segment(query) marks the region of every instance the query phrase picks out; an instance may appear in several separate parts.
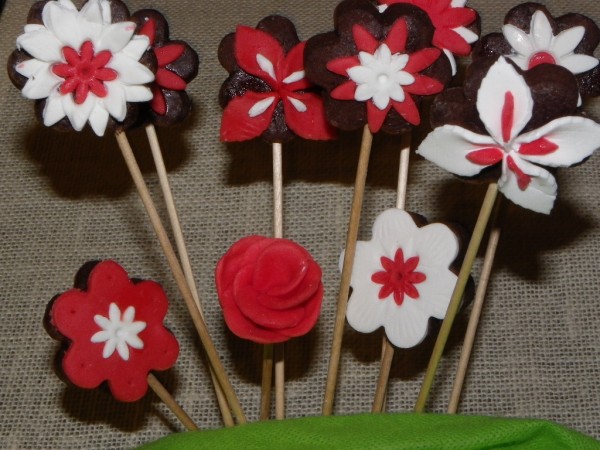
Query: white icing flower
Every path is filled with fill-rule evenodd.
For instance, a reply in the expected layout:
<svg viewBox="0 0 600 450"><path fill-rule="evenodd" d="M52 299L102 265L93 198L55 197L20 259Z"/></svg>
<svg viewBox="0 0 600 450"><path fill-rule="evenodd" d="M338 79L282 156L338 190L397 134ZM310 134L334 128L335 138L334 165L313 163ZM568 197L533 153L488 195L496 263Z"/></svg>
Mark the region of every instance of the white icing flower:
<svg viewBox="0 0 600 450"><path fill-rule="evenodd" d="M145 346L143 342L137 335L145 329L147 324L142 321L134 321L135 317L135 308L132 306L128 307L122 315L120 309L115 303L111 303L109 307L109 313L108 318L101 315L94 315L94 321L102 330L94 334L91 338L91 342L96 343L100 343L104 342L103 354L103 358L107 359L117 350L118 354L123 360L128 361L130 356L129 346L135 349L141 349Z"/></svg>
<svg viewBox="0 0 600 450"><path fill-rule="evenodd" d="M16 71L28 79L22 91L24 96L31 99L46 99L43 115L44 125L51 127L66 116L75 130L80 131L88 121L97 135L103 135L110 115L119 122L124 120L127 113L127 102L144 102L153 99L149 88L143 85L154 81L154 73L138 62L150 44L147 37L134 35L136 25L132 22L111 23L110 1L106 0L89 0L79 12L70 0L48 1L42 12L43 25L29 24L25 26L25 33L17 37L17 47L30 54L32 58L16 65Z"/></svg>
<svg viewBox="0 0 600 450"><path fill-rule="evenodd" d="M419 344L426 336L430 316L440 319L444 317L456 283L457 277L449 268L458 254L459 244L457 237L447 226L439 223L430 224L419 228L409 213L399 209L390 209L379 215L374 224L371 241L358 241L351 278L352 294L349 299L346 316L349 324L358 332L369 333L383 326L390 342L397 347L408 348ZM343 263L344 252L341 254L340 267Z"/></svg>
<svg viewBox="0 0 600 450"><path fill-rule="evenodd" d="M439 166L457 175L471 177L481 172L484 168L501 163L502 174L498 182L499 190L514 203L537 212L549 214L556 198L557 184L555 178L546 170L537 164L553 167L568 167L589 157L600 145L600 125L587 118L572 116L558 118L537 129L521 134L532 117L533 101L531 90L523 78L507 60L501 57L490 69L484 78L478 91L476 107L489 135L478 134L459 126L445 125L434 129L421 144L417 152Z"/></svg>
<svg viewBox="0 0 600 450"><path fill-rule="evenodd" d="M599 64L599 60L589 55L573 53L585 35L585 28L581 26L571 27L554 36L552 27L546 15L538 9L531 17L529 34L513 25L507 24L503 26L502 31L506 39L513 49L515 54L509 56L521 69L526 70L543 63L557 64L566 68L574 74L579 74L591 70Z"/></svg>

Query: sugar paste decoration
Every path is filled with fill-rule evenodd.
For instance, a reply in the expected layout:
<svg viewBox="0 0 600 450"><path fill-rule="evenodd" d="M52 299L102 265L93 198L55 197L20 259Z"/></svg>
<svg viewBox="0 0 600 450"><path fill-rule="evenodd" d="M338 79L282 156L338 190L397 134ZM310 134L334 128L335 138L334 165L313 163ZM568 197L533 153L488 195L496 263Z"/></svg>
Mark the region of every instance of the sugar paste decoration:
<svg viewBox="0 0 600 450"><path fill-rule="evenodd" d="M305 139L324 140L336 138L335 130L326 122L321 96L315 91L316 87L305 77L304 62L304 53L305 43L299 41L293 24L287 19L280 16L269 16L261 21L257 27L238 26L235 33L224 38L220 46L219 53L222 64L231 74L222 86L220 100L224 109L221 127L221 140L228 142L249 140L261 136L269 142L283 142L288 141L297 135Z"/></svg>
<svg viewBox="0 0 600 450"><path fill-rule="evenodd" d="M349 324L358 332L369 333L383 326L390 342L397 347L408 348L416 346L427 336L429 318L444 319L458 276L450 269L459 252L459 238L446 224L434 223L419 227L410 213L399 209L389 209L380 214L374 223L371 241L358 241L351 278L352 293L349 299L346 316ZM343 252L340 258L340 269L343 262Z"/></svg>
<svg viewBox="0 0 600 450"><path fill-rule="evenodd" d="M122 3L114 0L90 0L78 11L70 0L48 1L44 6L39 17L39 7L33 6L30 21L25 27L25 32L17 38L17 51L11 59L15 66L9 62L9 72L14 69L11 79L22 89L22 93L26 98L45 101L41 114L44 125L53 126L66 117L72 129L80 132L88 121L96 135L103 136L111 116L116 122L123 122L128 114L128 103L133 102L145 102L151 100L152 94L146 84L154 81L154 72L140 62L149 45L148 37L134 35L135 23L127 21L113 21L111 4L115 4L115 10L126 9Z"/></svg>
<svg viewBox="0 0 600 450"><path fill-rule="evenodd" d="M476 108L488 134L480 134L457 125L445 125L435 128L420 145L417 152L442 168L460 176L472 177L477 175L485 168L500 164L501 174L498 184L499 190L514 203L537 212L549 214L556 199L557 184L553 175L541 166L556 167L567 167L580 162L591 155L600 145L600 125L589 119L577 116L559 117L537 128L523 132L533 116L534 104L531 90L524 78L505 58L500 58L491 67L483 79L477 93Z"/></svg>
<svg viewBox="0 0 600 450"><path fill-rule="evenodd" d="M168 306L168 300L161 286L153 281L132 281L124 269L114 261L108 260L96 263L90 270L91 263L82 266L76 281L76 287L55 297L49 305L46 321L51 335L65 343L66 350L60 353L60 365L67 378L77 386L88 389L96 388L106 381L115 399L126 402L136 401L144 396L148 388L147 377L149 372L155 370L160 371L168 369L174 365L178 356L179 346L174 336L163 325Z"/></svg>
<svg viewBox="0 0 600 450"><path fill-rule="evenodd" d="M428 14L435 28L432 44L442 50L452 65L452 75L456 75L457 67L454 55L461 56L468 56L471 52L471 44L475 43L479 38L478 14L474 9L465 7L466 0L380 0L380 11L385 11L389 5L401 3L411 4L420 8Z"/></svg>
<svg viewBox="0 0 600 450"><path fill-rule="evenodd" d="M270 344L279 343L306 334L314 327L319 314L323 296L322 273L320 267L303 247L287 239L271 238L253 235L241 239L233 244L217 264L216 273L216 288L227 326L236 336L261 344Z"/></svg>

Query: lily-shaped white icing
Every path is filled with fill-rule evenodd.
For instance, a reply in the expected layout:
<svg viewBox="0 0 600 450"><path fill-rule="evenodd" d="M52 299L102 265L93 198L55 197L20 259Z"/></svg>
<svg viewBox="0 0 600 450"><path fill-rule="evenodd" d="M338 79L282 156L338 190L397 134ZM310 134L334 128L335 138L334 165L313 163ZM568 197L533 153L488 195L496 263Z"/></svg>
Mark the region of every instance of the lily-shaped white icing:
<svg viewBox="0 0 600 450"><path fill-rule="evenodd" d="M154 81L154 73L138 62L150 44L146 36L134 35L136 25L132 22L111 23L110 1L106 0L89 0L79 12L70 0L48 1L42 12L43 25L29 24L25 26L25 32L17 38L17 47L33 57L17 65L15 70L28 79L22 91L23 96L32 99L46 99L43 115L44 126L52 126L66 116L75 130L80 131L88 121L96 134L100 136L104 134L110 115L119 122L124 120L127 113L127 102L144 102L152 99L152 92L145 84Z"/></svg>
<svg viewBox="0 0 600 450"><path fill-rule="evenodd" d="M484 168L501 163L502 174L498 182L499 190L514 203L537 212L549 214L556 198L557 186L555 178L546 170L537 164L553 167L567 167L577 163L591 155L600 145L600 125L587 118L572 116L558 118L537 129L520 134L532 117L533 101L530 89L523 78L505 58L500 58L490 69L484 78L478 91L476 107L489 135L478 134L459 126L445 125L434 129L419 146L417 152L439 166L457 175L470 177L479 174Z"/></svg>
<svg viewBox="0 0 600 450"><path fill-rule="evenodd" d="M130 356L129 346L135 349L142 349L144 345L143 341L139 338L138 334L146 328L146 322L140 321L134 321L135 317L135 308L132 306L128 307L122 314L119 308L115 303L111 303L109 307L109 311L108 318L98 314L94 316L94 321L102 330L95 333L91 338L91 342L96 343L104 343L103 354L103 358L107 359L116 351L123 360L128 361Z"/></svg>
<svg viewBox="0 0 600 450"><path fill-rule="evenodd" d="M513 49L515 54L509 56L521 69L527 70L542 63L556 64L566 68L576 75L590 70L597 66L600 61L592 56L583 54L573 53L584 37L585 29L582 25L569 28L554 36L552 27L546 15L538 9L532 16L530 24L530 32L528 33L510 24L503 25L502 31L506 39Z"/></svg>
<svg viewBox="0 0 600 450"><path fill-rule="evenodd" d="M371 241L359 241L356 248L355 259L350 282L353 290L348 303L346 316L349 324L358 332L369 333L383 326L390 343L401 348L410 348L420 343L427 335L429 317L442 319L445 315L457 278L449 268L460 250L457 236L445 225L438 223L430 224L419 228L409 213L399 209L391 209L383 212L374 222ZM343 263L344 252L340 259L340 269Z"/></svg>

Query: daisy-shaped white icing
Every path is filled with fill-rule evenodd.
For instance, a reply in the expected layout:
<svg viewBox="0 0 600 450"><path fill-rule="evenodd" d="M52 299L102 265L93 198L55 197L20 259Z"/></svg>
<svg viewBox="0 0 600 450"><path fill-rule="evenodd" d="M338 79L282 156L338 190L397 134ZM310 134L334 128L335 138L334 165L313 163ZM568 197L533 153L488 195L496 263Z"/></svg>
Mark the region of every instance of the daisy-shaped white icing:
<svg viewBox="0 0 600 450"><path fill-rule="evenodd" d="M154 73L138 61L150 45L147 37L134 35L136 25L132 22L122 22L112 23L110 4L109 0L89 0L79 12L70 0L49 1L42 10L43 25L29 24L25 26L25 32L17 38L17 47L30 54L33 58L17 64L16 71L28 79L22 91L23 96L32 99L46 99L43 115L44 126L52 126L66 116L75 130L80 131L88 121L97 135L103 136L110 116L119 122L124 120L127 113L127 102L144 102L152 99L151 89L144 85L154 80Z"/></svg>
<svg viewBox="0 0 600 450"><path fill-rule="evenodd" d="M419 228L409 213L399 209L390 209L379 215L374 224L371 241L358 241L350 283L353 290L348 303L346 316L349 324L358 332L369 333L383 326L390 343L401 348L410 348L420 343L427 335L429 317L442 319L445 315L457 278L449 268L457 256L459 249L458 237L444 224L434 223ZM344 253L339 260L342 266Z"/></svg>
<svg viewBox="0 0 600 450"><path fill-rule="evenodd" d="M553 167L567 167L586 159L600 146L600 125L589 119L576 116L561 117L531 131L520 134L532 117L533 101L531 91L523 78L507 60L501 57L490 69L482 81L477 97L476 107L489 135L478 134L459 126L445 125L434 129L419 146L417 152L439 166L457 175L471 177L481 172L484 168L501 163L502 174L498 182L499 190L514 203L537 212L549 214L556 198L557 184L553 175L537 164Z"/></svg>
<svg viewBox="0 0 600 450"><path fill-rule="evenodd" d="M94 321L102 330L95 333L91 338L91 342L96 343L104 343L103 354L103 358L107 359L116 351L123 360L128 361L130 356L129 346L135 349L142 349L144 345L143 341L139 338L138 334L146 328L147 324L142 321L135 321L135 309L132 305L121 314L120 308L115 303L111 303L109 307L109 311L108 318L98 314L94 316Z"/></svg>
<svg viewBox="0 0 600 450"><path fill-rule="evenodd" d="M551 25L546 15L542 11L538 10L532 15L529 34L512 24L505 24L502 29L504 36L513 49L513 54L508 56L522 69L527 70L543 63L557 64L566 68L574 74L579 74L591 70L599 64L599 60L589 55L573 53L585 35L585 28L581 26L574 26L554 35Z"/></svg>

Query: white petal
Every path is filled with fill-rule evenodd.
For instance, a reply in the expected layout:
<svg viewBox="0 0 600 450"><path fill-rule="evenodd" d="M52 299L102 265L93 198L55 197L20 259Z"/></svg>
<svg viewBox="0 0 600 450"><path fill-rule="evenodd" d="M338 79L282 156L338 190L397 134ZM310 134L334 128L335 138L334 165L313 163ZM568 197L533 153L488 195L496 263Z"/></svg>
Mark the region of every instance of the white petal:
<svg viewBox="0 0 600 450"><path fill-rule="evenodd" d="M423 268L435 268L433 267L448 269L458 254L459 248L459 241L455 233L447 226L441 223L431 223L417 230L414 237L415 255L419 257L419 266L418 271L422 271Z"/></svg>
<svg viewBox="0 0 600 450"><path fill-rule="evenodd" d="M122 315L122 322L128 323L132 323L135 317L135 307L131 306L128 306Z"/></svg>
<svg viewBox="0 0 600 450"><path fill-rule="evenodd" d="M530 58L521 55L515 54L517 55L509 55L508 58L514 62L521 70L528 70Z"/></svg>
<svg viewBox="0 0 600 450"><path fill-rule="evenodd" d="M127 45L123 48L122 53L128 56L135 61L139 61L142 56L149 47L150 43L148 37L141 35L135 35Z"/></svg>
<svg viewBox="0 0 600 450"><path fill-rule="evenodd" d="M307 107L303 102L290 96L288 96L288 100L291 102L295 109L299 112L306 112L308 108Z"/></svg>
<svg viewBox="0 0 600 450"><path fill-rule="evenodd" d="M99 3L95 1L87 1L83 6L80 11L79 16L90 22L101 24L103 23L103 18L102 9Z"/></svg>
<svg viewBox="0 0 600 450"><path fill-rule="evenodd" d="M127 344L133 348L138 349L142 349L144 348L144 344L142 340L136 335L128 335L125 340Z"/></svg>
<svg viewBox="0 0 600 450"><path fill-rule="evenodd" d="M130 41L132 37L136 27L135 23L131 22L117 22L104 28L100 37L96 43L95 41L95 48L96 52L104 50L108 50L114 53L120 52Z"/></svg>
<svg viewBox="0 0 600 450"><path fill-rule="evenodd" d="M62 95L62 103L63 109L70 122L72 127L77 131L81 131L89 118L92 111L96 105L97 98L93 95L88 95L85 102L81 105L76 104L73 99L73 95Z"/></svg>
<svg viewBox="0 0 600 450"><path fill-rule="evenodd" d="M381 44L378 48L375 53L375 55L378 60L386 65L390 64L392 55L391 52L389 48L386 44Z"/></svg>
<svg viewBox="0 0 600 450"><path fill-rule="evenodd" d="M373 274L382 270L381 257L388 255L382 248L379 242L375 240L369 241L358 241L357 243L351 277L351 286L355 289L363 289L373 284L371 277ZM339 265L340 273L343 269L343 265L345 250L340 254Z"/></svg>
<svg viewBox="0 0 600 450"><path fill-rule="evenodd" d="M419 270L423 272L427 278L424 282L416 285L420 295L419 300L422 300L423 309L430 317L434 317L440 319L444 318L453 293L455 288L458 277L455 273L447 269L439 269L419 266Z"/></svg>
<svg viewBox="0 0 600 450"><path fill-rule="evenodd" d="M105 344L103 350L103 358L107 359L108 358L113 354L117 346L117 342L119 342L115 339L109 339Z"/></svg>
<svg viewBox="0 0 600 450"><path fill-rule="evenodd" d="M47 98L43 113L44 125L49 127L55 124L64 118L66 114L63 108L62 95L57 92L55 92Z"/></svg>
<svg viewBox="0 0 600 450"><path fill-rule="evenodd" d="M107 318L101 315L95 315L94 318L94 322L103 329L106 330L112 327L112 322Z"/></svg>
<svg viewBox="0 0 600 450"><path fill-rule="evenodd" d="M283 83L288 84L299 81L305 78L305 70L300 70L302 71L298 71L294 72L287 77L283 80Z"/></svg>
<svg viewBox="0 0 600 450"><path fill-rule="evenodd" d="M358 332L369 333L374 331L385 324L386 316L386 305L389 301L383 301L378 299L378 293L381 285L372 284L366 289L354 289L348 301L346 317L350 326Z"/></svg>
<svg viewBox="0 0 600 450"><path fill-rule="evenodd" d="M249 117L256 117L264 113L271 105L275 101L275 96L271 96L273 97L268 97L255 103L248 112Z"/></svg>
<svg viewBox="0 0 600 450"><path fill-rule="evenodd" d="M536 10L532 17L530 27L530 34L533 39L536 50L549 50L550 48L553 37L552 27L546 15L540 10Z"/></svg>
<svg viewBox="0 0 600 450"><path fill-rule="evenodd" d="M556 119L540 128L519 136L515 143L528 143L543 137L560 147L553 152L545 155L527 155L519 154L520 157L531 162L553 167L567 167L577 163L588 157L600 147L600 124L583 117L572 116Z"/></svg>
<svg viewBox="0 0 600 450"><path fill-rule="evenodd" d="M465 3L466 5L466 0L452 0L451 3L451 7L454 8L459 8L464 7Z"/></svg>
<svg viewBox="0 0 600 450"><path fill-rule="evenodd" d="M388 106L390 99L389 94L385 91L378 91L373 95L372 100L373 102L378 109L383 110Z"/></svg>
<svg viewBox="0 0 600 450"><path fill-rule="evenodd" d="M58 3L63 7L69 10L76 11L77 11L77 7L73 4L71 0L58 0ZM93 1L95 0L91 0Z"/></svg>
<svg viewBox="0 0 600 450"><path fill-rule="evenodd" d="M554 39L552 46L552 52L560 59L561 57L573 52L582 40L585 33L585 28L582 26L574 26L576 27L569 28L559 33Z"/></svg>
<svg viewBox="0 0 600 450"><path fill-rule="evenodd" d="M79 13L64 7L55 2L48 2L44 8L42 15L44 23L51 32L53 32L61 43L78 51L85 40L84 33L85 27L82 27L82 23L79 19Z"/></svg>
<svg viewBox="0 0 600 450"><path fill-rule="evenodd" d="M526 57L530 57L535 50L530 38L529 35L522 30L510 24L507 24L502 27L502 32L504 36L512 48L518 53Z"/></svg>
<svg viewBox="0 0 600 450"><path fill-rule="evenodd" d="M392 100L399 102L403 102L405 99L405 94L403 88L398 85L391 85L389 89L389 95Z"/></svg>
<svg viewBox="0 0 600 450"><path fill-rule="evenodd" d="M473 176L478 174L485 166L473 163L466 158L467 154L479 148L484 148L488 145L496 145L495 141L488 136L481 135L477 134L458 126L450 125L444 125L433 130L419 146L417 153L429 160L440 167L454 174L462 176Z"/></svg>
<svg viewBox="0 0 600 450"><path fill-rule="evenodd" d="M354 66L354 67L347 69L347 71L349 78L358 84L371 83L375 81L375 76L373 70L368 67L362 66Z"/></svg>
<svg viewBox="0 0 600 450"><path fill-rule="evenodd" d="M392 259L395 252L399 247L405 249L407 253L411 253L413 235L418 228L410 215L405 211L396 208L392 208L385 211L378 216L373 226L373 238L380 242L383 247L391 253Z"/></svg>
<svg viewBox="0 0 600 450"><path fill-rule="evenodd" d="M124 120L127 112L127 109L125 96L125 92L121 83L116 82L106 82L105 85L107 88L108 92L107 96L101 99L101 102L112 117L116 120L120 122Z"/></svg>
<svg viewBox="0 0 600 450"><path fill-rule="evenodd" d="M125 93L125 98L127 102L144 102L149 101L153 98L152 92L149 87L143 86L136 86L122 85Z"/></svg>
<svg viewBox="0 0 600 450"><path fill-rule="evenodd" d="M55 75L49 70L49 65L44 69L40 70L29 78L22 90L22 95L30 99L40 99L48 97L53 93L63 80Z"/></svg>
<svg viewBox="0 0 600 450"><path fill-rule="evenodd" d="M265 72L274 80L276 80L276 76L273 64L270 60L260 53L256 55L256 60L260 68Z"/></svg>
<svg viewBox="0 0 600 450"><path fill-rule="evenodd" d="M452 30L461 36L467 43L471 44L475 42L479 39L479 36L474 32L467 28L463 26L462 26L452 29Z"/></svg>
<svg viewBox="0 0 600 450"><path fill-rule="evenodd" d="M453 54L449 50L445 49L443 49L443 51L450 63L452 72L452 76L455 76L457 72L457 65L456 60Z"/></svg>
<svg viewBox="0 0 600 450"><path fill-rule="evenodd" d="M378 12L381 13L385 12L385 10L390 6L386 4L379 4L381 5L377 5Z"/></svg>
<svg viewBox="0 0 600 450"><path fill-rule="evenodd" d="M560 59L560 65L571 71L571 72L575 74L579 74L590 70L594 68L599 64L599 60L592 56L581 54L573 54L561 57Z"/></svg>
<svg viewBox="0 0 600 450"><path fill-rule="evenodd" d="M136 335L142 331L147 328L147 323L142 321L135 321L137 322L133 322L128 326L128 330L130 334Z"/></svg>
<svg viewBox="0 0 600 450"><path fill-rule="evenodd" d="M500 143L504 142L502 118L507 93L511 93L514 103L513 120L510 129L510 137L507 142L519 134L532 117L533 101L530 90L522 76L518 74L515 68L503 58L500 58L490 69L482 81L477 97L476 105L482 121L493 138Z"/></svg>
<svg viewBox="0 0 600 450"><path fill-rule="evenodd" d="M17 39L16 44L18 49L22 49L28 53L34 58L43 61L53 63L53 62L64 61L62 50L63 46L61 42L56 38L54 34L45 29L40 29L40 30L20 35Z"/></svg>
<svg viewBox="0 0 600 450"><path fill-rule="evenodd" d="M415 77L409 73L407 72L401 71L395 74L395 80L398 84L403 85L409 85L414 83L415 81Z"/></svg>
<svg viewBox="0 0 600 450"><path fill-rule="evenodd" d="M89 0L92 1L96 1L101 4L100 5L102 9L103 24L107 25L111 23L112 23L112 18L111 5L109 1L101 0Z"/></svg>
<svg viewBox="0 0 600 450"><path fill-rule="evenodd" d="M91 339L90 339L92 343L98 343L105 342L111 339L113 333L110 332L105 330L102 330L92 335Z"/></svg>
<svg viewBox="0 0 600 450"><path fill-rule="evenodd" d="M356 89L354 94L355 100L360 101L364 101L368 100L374 96L377 90L369 83L364 84L359 84Z"/></svg>
<svg viewBox="0 0 600 450"><path fill-rule="evenodd" d="M377 58L373 55L369 53L364 51L360 51L358 57L359 57L360 65L369 67L377 63Z"/></svg>
<svg viewBox="0 0 600 450"><path fill-rule="evenodd" d="M420 306L420 300L415 300L405 296L403 304L399 307L392 301L389 302L390 306L385 322L385 332L387 337L394 346L401 348L410 348L419 344L426 337L428 328L428 315L422 312Z"/></svg>
<svg viewBox="0 0 600 450"><path fill-rule="evenodd" d="M38 72L42 70L50 70L50 63L42 61L35 59L30 59L20 63L14 67L17 72L25 77L30 78Z"/></svg>
<svg viewBox="0 0 600 450"><path fill-rule="evenodd" d="M116 347L119 355L123 360L128 361L129 359L130 354L129 347L125 341L118 341L118 343Z"/></svg>
<svg viewBox="0 0 600 450"><path fill-rule="evenodd" d="M392 59L389 69L390 72L396 72L402 70L407 64L409 60L409 55L405 54L395 54Z"/></svg>
<svg viewBox="0 0 600 450"><path fill-rule="evenodd" d="M24 27L24 29L25 33L29 33L37 31L46 30L46 28L44 25L36 24L26 24Z"/></svg>
<svg viewBox="0 0 600 450"><path fill-rule="evenodd" d="M88 120L94 132L98 136L103 136L105 132L107 125L109 117L109 113L101 103L98 101L96 105L92 111Z"/></svg>
<svg viewBox="0 0 600 450"><path fill-rule="evenodd" d="M111 303L109 306L109 318L112 323L115 323L120 322L121 318L121 312L119 308L115 303Z"/></svg>
<svg viewBox="0 0 600 450"><path fill-rule="evenodd" d="M149 83L154 80L154 74L149 69L138 62L121 53L114 54L106 66L106 67L115 70L118 74L118 80L122 83L132 85Z"/></svg>

